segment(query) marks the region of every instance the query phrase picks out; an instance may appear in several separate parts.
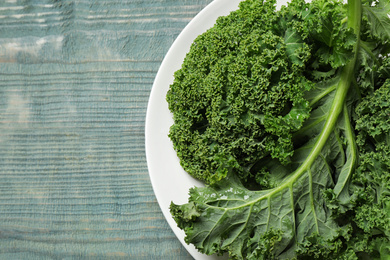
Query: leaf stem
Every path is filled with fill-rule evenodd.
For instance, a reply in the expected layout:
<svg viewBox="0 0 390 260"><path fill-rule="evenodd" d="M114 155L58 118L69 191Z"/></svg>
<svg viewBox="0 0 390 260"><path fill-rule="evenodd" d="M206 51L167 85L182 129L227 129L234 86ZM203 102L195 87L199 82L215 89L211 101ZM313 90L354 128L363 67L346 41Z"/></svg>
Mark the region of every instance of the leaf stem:
<svg viewBox="0 0 390 260"><path fill-rule="evenodd" d="M292 176L285 181L289 182L294 181L300 177L305 172L310 169L311 166L322 150L334 128L335 125L343 109L346 97L350 86L352 82L358 53L360 38L361 10L362 9L361 0L348 0L348 27L353 29L357 37L357 42L354 51L355 53L353 59L342 69L340 80L337 85L335 97L324 126L308 157Z"/></svg>
<svg viewBox="0 0 390 260"><path fill-rule="evenodd" d="M313 107L315 103L316 103L320 100L325 96L332 92L333 91L337 88L337 84L333 85L329 87L320 94L314 99L310 102L310 106Z"/></svg>
<svg viewBox="0 0 390 260"><path fill-rule="evenodd" d="M351 175L354 168L356 164L358 159L357 148L354 134L349 117L348 109L346 104L345 103L343 111L343 115L345 127L345 134L348 146L347 151L348 160L347 165L348 165L347 170L348 174L340 174L338 181L335 187L334 188L334 193L338 196L339 196L345 187L346 187Z"/></svg>
<svg viewBox="0 0 390 260"><path fill-rule="evenodd" d="M277 187L272 189L265 193L264 190L260 191L261 196L253 200L247 202L237 207L233 207L229 209L235 209L248 206L261 200L272 197L275 194L288 187L304 174L305 172L309 171L312 165L321 152L331 134L332 133L340 115L344 108L346 98L350 85L352 84L358 52L360 37L361 7L361 0L349 0L348 3L348 26L354 30L357 36L357 43L354 51L355 53L353 58L342 70L340 80L337 84L335 96L330 110L324 126L309 155L299 168L294 172Z"/></svg>

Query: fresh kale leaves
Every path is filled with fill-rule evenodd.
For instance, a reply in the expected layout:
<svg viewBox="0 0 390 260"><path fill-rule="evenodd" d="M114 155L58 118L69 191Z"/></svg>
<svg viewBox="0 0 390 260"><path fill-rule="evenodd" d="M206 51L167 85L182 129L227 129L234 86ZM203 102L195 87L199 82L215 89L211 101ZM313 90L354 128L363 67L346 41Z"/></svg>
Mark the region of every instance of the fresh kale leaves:
<svg viewBox="0 0 390 260"><path fill-rule="evenodd" d="M300 0L293 0L279 11L275 10L275 1L257 0L246 0L241 2L238 10L218 19L214 27L196 39L179 70L175 74L175 79L167 95L167 100L175 121L169 135L183 167L188 173L205 182L206 187L195 187L190 190L188 203L183 205L171 204L171 213L178 225L186 234L185 242L194 244L199 251L206 254L228 254L233 259L390 259L390 253L390 17L390 1L351 0L346 4L338 0L314 0L310 3Z"/></svg>

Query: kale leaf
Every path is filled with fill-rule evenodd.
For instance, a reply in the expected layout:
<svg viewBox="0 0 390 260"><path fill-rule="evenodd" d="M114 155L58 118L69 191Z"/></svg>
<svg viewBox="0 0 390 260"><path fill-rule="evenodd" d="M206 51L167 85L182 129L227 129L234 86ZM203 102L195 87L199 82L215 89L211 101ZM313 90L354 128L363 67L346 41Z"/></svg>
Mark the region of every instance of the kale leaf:
<svg viewBox="0 0 390 260"><path fill-rule="evenodd" d="M389 1L351 0L346 4L341 1L314 0L310 3L300 0L294 0L280 10L275 10L275 1L257 0L244 0L236 11L227 16L219 18L214 26L195 40L167 94L167 99L174 121L169 134L182 166L190 174L206 183L205 188L193 187L189 193L189 203L182 205L171 204L171 213L178 226L186 232L185 242L194 244L200 252L211 255L228 253L232 259L390 259L390 253L390 5Z"/></svg>

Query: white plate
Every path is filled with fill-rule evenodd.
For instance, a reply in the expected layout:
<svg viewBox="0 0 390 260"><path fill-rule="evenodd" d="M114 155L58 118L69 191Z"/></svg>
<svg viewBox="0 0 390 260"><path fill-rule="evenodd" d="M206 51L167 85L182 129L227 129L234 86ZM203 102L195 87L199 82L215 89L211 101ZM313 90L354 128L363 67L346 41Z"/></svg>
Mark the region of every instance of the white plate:
<svg viewBox="0 0 390 260"><path fill-rule="evenodd" d="M202 183L189 176L181 167L178 159L168 135L169 129L173 122L165 97L170 85L173 81L173 75L176 70L180 69L183 60L193 41L197 36L213 26L216 20L219 16L226 15L232 11L237 9L238 5L241 0L214 0L195 17L185 28L180 34L171 47L163 61L154 81L148 105L146 119L145 134L146 154L149 173L155 195L163 213L167 221L177 237L190 254L197 260L207 260L226 259L222 257L212 256L207 256L198 252L192 245L187 245L184 241L184 232L178 228L169 211L169 206L172 201L177 204L183 204L187 202L189 189L194 186L203 186ZM285 4L288 0L278 0L278 6Z"/></svg>

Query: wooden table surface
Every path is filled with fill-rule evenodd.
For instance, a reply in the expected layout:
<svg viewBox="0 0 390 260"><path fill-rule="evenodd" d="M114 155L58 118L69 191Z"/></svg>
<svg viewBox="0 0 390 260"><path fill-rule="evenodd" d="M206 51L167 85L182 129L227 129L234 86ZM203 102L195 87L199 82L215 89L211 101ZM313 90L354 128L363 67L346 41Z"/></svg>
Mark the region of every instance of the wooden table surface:
<svg viewBox="0 0 390 260"><path fill-rule="evenodd" d="M212 0L0 0L0 259L159 259L192 259L176 238L166 222L156 201L149 178L145 155L144 136L146 108L153 81L166 52L177 36L193 17Z"/></svg>

